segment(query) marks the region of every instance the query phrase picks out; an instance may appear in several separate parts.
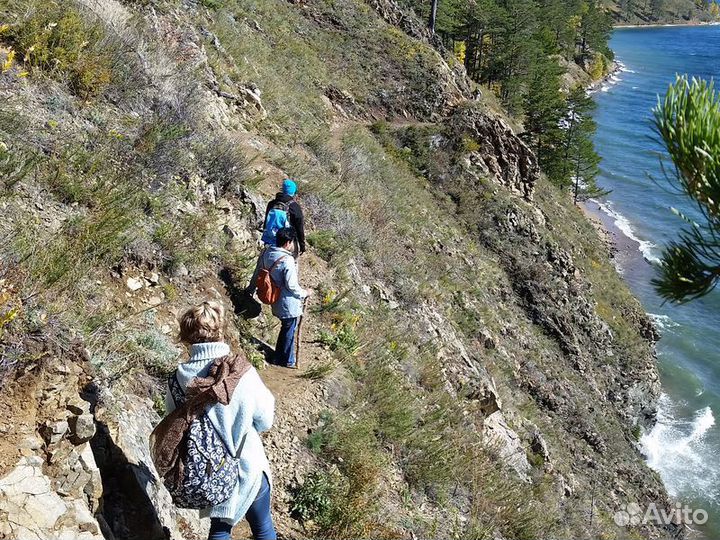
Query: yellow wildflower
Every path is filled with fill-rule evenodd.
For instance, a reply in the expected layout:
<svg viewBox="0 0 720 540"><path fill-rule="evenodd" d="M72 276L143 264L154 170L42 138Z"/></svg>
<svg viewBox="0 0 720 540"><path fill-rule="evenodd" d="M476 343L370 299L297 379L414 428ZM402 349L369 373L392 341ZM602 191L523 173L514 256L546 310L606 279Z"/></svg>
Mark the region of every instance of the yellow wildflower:
<svg viewBox="0 0 720 540"><path fill-rule="evenodd" d="M11 69L13 65L14 59L16 54L14 50L10 49L5 60L0 68L0 72L4 73Z"/></svg>

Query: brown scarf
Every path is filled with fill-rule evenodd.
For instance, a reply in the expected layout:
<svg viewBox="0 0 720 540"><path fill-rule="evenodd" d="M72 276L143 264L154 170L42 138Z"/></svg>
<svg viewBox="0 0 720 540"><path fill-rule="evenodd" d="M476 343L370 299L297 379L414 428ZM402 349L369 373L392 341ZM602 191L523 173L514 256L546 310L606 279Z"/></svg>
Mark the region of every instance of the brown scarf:
<svg viewBox="0 0 720 540"><path fill-rule="evenodd" d="M187 386L185 403L179 406L156 426L150 436L150 449L152 458L160 478L170 477L177 486L182 480L184 467L180 458L184 450L185 435L193 421L210 405L217 403L225 405L229 404L233 393L240 379L251 367L243 354L237 354L216 359L210 369L208 377L195 377Z"/></svg>

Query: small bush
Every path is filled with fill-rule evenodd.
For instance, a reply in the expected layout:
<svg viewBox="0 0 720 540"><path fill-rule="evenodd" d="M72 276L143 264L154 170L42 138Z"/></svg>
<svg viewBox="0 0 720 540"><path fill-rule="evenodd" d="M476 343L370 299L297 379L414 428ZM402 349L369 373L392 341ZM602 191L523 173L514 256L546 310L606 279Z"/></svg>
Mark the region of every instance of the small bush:
<svg viewBox="0 0 720 540"><path fill-rule="evenodd" d="M307 379L314 380L320 380L325 378L335 370L336 366L335 362L329 361L325 361L323 362L316 362L311 365L302 375L302 377Z"/></svg>
<svg viewBox="0 0 720 540"><path fill-rule="evenodd" d="M238 195L249 175L248 166L250 161L240 149L240 145L230 139L217 137L212 137L196 145L194 152L203 177L206 182L213 185L218 195L222 196L228 194Z"/></svg>
<svg viewBox="0 0 720 540"><path fill-rule="evenodd" d="M307 242L313 247L321 258L329 262L342 250L337 240L334 232L329 230L322 230L320 231L314 231L307 235Z"/></svg>
<svg viewBox="0 0 720 540"><path fill-rule="evenodd" d="M307 442L308 448L315 453L319 454L325 449L336 444L336 440L337 432L334 428L333 423L334 419L330 411L322 411L318 421L319 427L313 430L308 437Z"/></svg>
<svg viewBox="0 0 720 540"><path fill-rule="evenodd" d="M20 300L13 295L10 290L3 287L3 282L0 280L0 339L2 339L5 329L16 319L20 312L21 306Z"/></svg>
<svg viewBox="0 0 720 540"><path fill-rule="evenodd" d="M257 351L253 351L247 355L249 363L257 370L261 370L265 368L265 356L261 353Z"/></svg>
<svg viewBox="0 0 720 540"><path fill-rule="evenodd" d="M0 141L0 178L2 178L2 187L4 191L10 191L17 183L21 181L34 170L35 166L39 163L40 159L36 154L26 150L17 150L9 148L4 142Z"/></svg>
<svg viewBox="0 0 720 540"><path fill-rule="evenodd" d="M31 1L18 3L16 13L20 14L19 19L6 31L7 39L24 58L25 63L52 74L60 74L65 76L72 91L77 95L85 99L99 95L109 84L113 76L113 58L99 47L103 37L103 28L97 23L89 22L88 18L68 2L44 2Z"/></svg>
<svg viewBox="0 0 720 540"><path fill-rule="evenodd" d="M343 323L334 326L332 331L321 330L318 339L320 342L328 347L333 351L341 351L353 356L358 350L360 345L358 337L353 326L347 323Z"/></svg>
<svg viewBox="0 0 720 540"><path fill-rule="evenodd" d="M71 219L42 249L38 249L38 230L27 225L17 230L12 248L20 253L34 280L41 288L47 289L55 285L68 286L78 282L81 278L88 275L96 265L114 265L122 258L125 247L129 242L130 232L134 221L133 215L122 208L103 207L87 216Z"/></svg>
<svg viewBox="0 0 720 540"><path fill-rule="evenodd" d="M166 409L164 397L162 393L156 393L153 397L153 408L161 418L165 416L166 412Z"/></svg>
<svg viewBox="0 0 720 540"><path fill-rule="evenodd" d="M321 528L325 528L332 523L334 510L333 505L338 493L342 491L342 479L339 475L321 472L313 472L304 479L303 484L296 489L293 495L293 500L291 508L291 516L305 524L313 522Z"/></svg>

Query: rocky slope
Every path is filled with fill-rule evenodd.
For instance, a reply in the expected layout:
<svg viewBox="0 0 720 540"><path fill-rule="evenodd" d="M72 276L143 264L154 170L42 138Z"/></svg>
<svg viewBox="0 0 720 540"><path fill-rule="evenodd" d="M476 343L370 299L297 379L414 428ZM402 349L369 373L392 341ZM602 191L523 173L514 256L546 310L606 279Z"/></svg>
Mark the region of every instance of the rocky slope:
<svg viewBox="0 0 720 540"><path fill-rule="evenodd" d="M524 538L626 537L628 530L615 526L612 514L627 502L670 504L658 477L645 466L636 444L640 431L652 423L659 387L652 346L657 334L614 270L596 232L564 194L544 180L534 156L496 106L489 89L473 87L453 58L444 58L420 24L390 0L354 1L87 0L60 4L3 2L0 126L1 207L0 334L2 401L9 413L0 423L0 538L203 538L207 526L195 514L173 508L148 459L147 436L161 415L164 379L183 354L173 339L177 315L189 304L213 296L235 312L228 339L262 367L263 341L272 341L276 328L270 315L244 321L238 297L257 255L257 227L265 201L285 175L298 179L311 227L311 253L301 259L301 279L319 292L308 313L301 372L265 367L260 373L278 398L277 426L265 439L275 478L274 511L284 537L423 537ZM638 526L629 534L654 538L682 534L681 527Z"/></svg>

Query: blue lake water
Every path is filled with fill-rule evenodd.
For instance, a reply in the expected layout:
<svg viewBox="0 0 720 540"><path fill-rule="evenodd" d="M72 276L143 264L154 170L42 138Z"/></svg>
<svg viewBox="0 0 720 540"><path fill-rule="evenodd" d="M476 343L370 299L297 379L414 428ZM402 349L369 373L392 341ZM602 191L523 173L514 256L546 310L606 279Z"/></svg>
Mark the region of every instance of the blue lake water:
<svg viewBox="0 0 720 540"><path fill-rule="evenodd" d="M652 109L677 74L720 79L720 26L617 29L610 43L624 69L596 93L598 130L594 141L602 160L599 185L614 191L599 203L625 235L638 242L636 256L618 260L621 270L632 289L656 322L663 335L657 347L664 394L657 425L640 440L650 466L659 472L672 496L695 509L702 508L709 513L709 522L702 529L708 538L720 538L720 431L716 419L720 413L720 289L701 300L678 306L662 303L649 283L655 272L651 261L656 260L664 244L675 237L685 223L671 212L671 206L695 216L694 206L686 197L670 191L657 155L662 149L652 130Z"/></svg>

